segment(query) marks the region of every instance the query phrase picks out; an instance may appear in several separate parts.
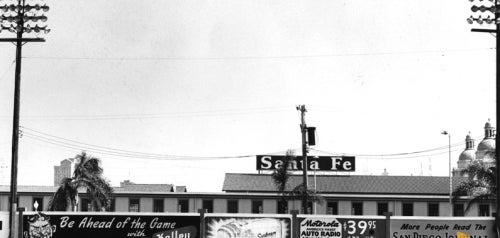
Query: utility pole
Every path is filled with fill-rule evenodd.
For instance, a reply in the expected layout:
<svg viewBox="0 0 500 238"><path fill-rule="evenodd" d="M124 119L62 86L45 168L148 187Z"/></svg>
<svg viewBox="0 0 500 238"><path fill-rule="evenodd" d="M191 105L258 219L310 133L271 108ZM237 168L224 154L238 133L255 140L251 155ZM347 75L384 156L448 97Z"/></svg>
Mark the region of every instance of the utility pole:
<svg viewBox="0 0 500 238"><path fill-rule="evenodd" d="M498 90L500 79L500 75L498 67L500 58L500 40L499 36L500 32L500 0L490 0L488 1L484 1L484 3L490 4L486 6L484 5L479 6L473 5L470 10L475 13L480 11L480 14L484 14L488 15L485 17L481 15L477 16L471 15L467 20L468 24L473 24L474 22L480 24L486 23L487 24L494 24L496 29L471 29L472 32L476 32L495 33L496 41L496 89L497 87L496 96L497 100L496 107L496 113L500 112L500 108L498 102L499 95ZM496 171L496 185L499 186L500 182L499 170L500 168L500 159L497 157L500 156L499 141L498 137L499 136L495 135L495 141L496 145L495 149ZM496 221L497 235L500 234L500 189L496 189ZM499 127L498 120L497 118L496 126L497 130ZM474 2L474 0L469 1Z"/></svg>
<svg viewBox="0 0 500 238"><path fill-rule="evenodd" d="M307 156L307 139L306 141L307 127L305 121L305 114L307 111L305 107L305 105L301 105L297 106L297 108L301 113L301 124L300 124L302 139L302 156L303 178L303 190L304 188L302 199L302 206L303 212L304 214L308 214L307 207L308 209L308 201L307 196L308 186L307 165L308 165Z"/></svg>
<svg viewBox="0 0 500 238"><path fill-rule="evenodd" d="M41 33L39 32L48 33L50 32L46 25L42 26L38 25L38 21L47 22L47 17L42 14L50 9L46 4L42 5L36 3L26 4L25 0L18 0L17 4L13 4L9 1L10 5L6 4L0 5L0 9L3 13L0 16L0 33L5 30L16 34L16 38L0 38L0 42L8 42L15 43L16 47L16 57L14 95L13 117L12 140L11 176L10 196L9 223L9 237L14 238L16 210L17 210L17 185L18 163L19 122L20 108L21 65L22 53L22 46L27 42L44 42L44 38L23 38L23 33ZM30 27L30 22L33 26Z"/></svg>

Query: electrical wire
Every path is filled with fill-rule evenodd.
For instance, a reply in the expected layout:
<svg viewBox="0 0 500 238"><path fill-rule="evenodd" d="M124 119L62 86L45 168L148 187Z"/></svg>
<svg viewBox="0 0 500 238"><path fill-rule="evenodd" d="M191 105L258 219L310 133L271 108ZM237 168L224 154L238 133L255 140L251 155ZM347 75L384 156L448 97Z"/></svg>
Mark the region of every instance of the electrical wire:
<svg viewBox="0 0 500 238"><path fill-rule="evenodd" d="M7 68L1 75L0 77L0 81L4 80L3 79L7 74L15 63L15 60L13 60Z"/></svg>
<svg viewBox="0 0 500 238"><path fill-rule="evenodd" d="M107 155L121 156L125 157L134 158L148 159L163 160L214 160L229 159L253 157L257 155L248 155L226 156L193 156L179 155L159 154L139 152L119 149L96 145L85 143L80 142L52 135L25 127L21 127L23 132L23 137L25 137L53 145L55 145L66 148L81 150L99 153ZM270 154L278 153L279 152L274 152Z"/></svg>
<svg viewBox="0 0 500 238"><path fill-rule="evenodd" d="M198 117L205 116L217 116L240 115L271 113L290 111L290 107L263 107L259 108L253 108L233 109L205 111L178 112L174 113L146 114L110 114L83 116L84 115L74 116L67 116L63 115L59 116L22 116L21 118L24 120L118 120L141 119L150 119L173 118ZM4 116L0 118L8 119L10 117Z"/></svg>
<svg viewBox="0 0 500 238"><path fill-rule="evenodd" d="M68 149L98 153L111 156L138 159L165 160L217 160L254 157L258 155L215 156L204 156L182 155L175 155L138 152L137 151L125 150L102 146L85 143L52 135L25 127L21 127L22 131L24 137L51 145ZM332 155L350 155L360 158L384 157L381 159L404 159L411 158L428 157L448 153L448 150L444 151L449 146L442 146L434 148L418 151L404 153L382 154L366 154L344 153L331 152L312 148L309 150ZM266 155L279 154L284 154L284 150L279 152L265 153ZM466 143L456 143L452 147L464 146L462 145ZM452 150L453 152L461 150L459 147L458 149Z"/></svg>
<svg viewBox="0 0 500 238"><path fill-rule="evenodd" d="M268 59L272 60L279 59L293 59L316 58L342 57L361 56L399 55L418 54L429 54L453 52L464 52L475 51L492 50L496 48L488 47L490 48L462 49L454 49L432 50L399 51L389 52L355 53L312 54L310 55L292 55L270 56L245 56L223 57L69 57L47 56L28 56L22 57L28 59L60 60L64 60L109 61L216 61L239 60L257 60Z"/></svg>

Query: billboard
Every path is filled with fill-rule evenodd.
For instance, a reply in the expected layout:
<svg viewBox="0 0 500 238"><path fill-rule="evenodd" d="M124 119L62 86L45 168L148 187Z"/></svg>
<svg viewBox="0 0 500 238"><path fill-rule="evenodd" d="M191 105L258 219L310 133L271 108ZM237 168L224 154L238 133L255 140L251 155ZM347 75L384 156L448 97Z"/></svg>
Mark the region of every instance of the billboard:
<svg viewBox="0 0 500 238"><path fill-rule="evenodd" d="M90 237L95 238L113 238L136 237L167 238L199 238L200 215L177 215L155 214L134 214L104 213L27 213L23 215L23 237L26 238L86 238Z"/></svg>
<svg viewBox="0 0 500 238"><path fill-rule="evenodd" d="M370 217L366 216L362 217L348 217L326 216L308 216L299 218L300 223L299 234L299 238L386 238L386 221L384 217Z"/></svg>
<svg viewBox="0 0 500 238"><path fill-rule="evenodd" d="M355 172L355 156L307 156L308 160L307 169L309 170L339 172ZM283 165L283 162L286 156L276 155L256 155L256 164L257 170L274 170L278 168ZM288 169L291 170L303 170L303 164L302 157L299 156L290 162Z"/></svg>
<svg viewBox="0 0 500 238"><path fill-rule="evenodd" d="M481 218L473 217L451 218L434 218L427 217L419 219L400 218L392 217L391 220L391 232L390 237L393 238L492 238L496 237L495 229L494 218Z"/></svg>
<svg viewBox="0 0 500 238"><path fill-rule="evenodd" d="M207 216L205 219L205 238L291 238L291 218L275 217L246 217L224 216Z"/></svg>
<svg viewBox="0 0 500 238"><path fill-rule="evenodd" d="M9 220L10 220L8 211L0 211L0 238L8 238L9 234Z"/></svg>

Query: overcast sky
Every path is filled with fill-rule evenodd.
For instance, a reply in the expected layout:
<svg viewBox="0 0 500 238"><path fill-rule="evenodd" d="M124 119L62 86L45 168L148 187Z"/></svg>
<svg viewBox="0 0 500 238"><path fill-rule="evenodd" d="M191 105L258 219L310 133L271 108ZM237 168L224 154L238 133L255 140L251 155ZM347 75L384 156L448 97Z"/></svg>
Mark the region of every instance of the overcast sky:
<svg viewBox="0 0 500 238"><path fill-rule="evenodd" d="M469 130L478 145L483 136L483 125L490 119L495 125L495 37L486 33L472 33L466 19L470 14L471 2L464 0L420 1L394 0L376 1L356 0L312 1L239 0L205 1L175 0L161 1L47 0L50 34L44 35L46 43L28 43L23 47L21 105L21 124L23 132L19 147L19 184L24 185L53 185L53 166L63 159L73 157L83 150L102 159L106 177L115 185L126 179L139 183L170 183L187 186L188 191L221 191L224 173L231 172L255 173L255 155L284 153L287 149L301 149L300 116L295 105L306 104L306 123L317 128L318 136L317 154L356 154L356 174L380 175L386 168L390 175L448 175L448 138L440 133L444 130L451 132L453 167L464 147L463 142ZM11 150L15 47L8 43L1 43L0 51L0 183L9 185ZM397 156L392 155L436 149L429 152ZM9 32L1 32L0 37L14 37Z"/></svg>

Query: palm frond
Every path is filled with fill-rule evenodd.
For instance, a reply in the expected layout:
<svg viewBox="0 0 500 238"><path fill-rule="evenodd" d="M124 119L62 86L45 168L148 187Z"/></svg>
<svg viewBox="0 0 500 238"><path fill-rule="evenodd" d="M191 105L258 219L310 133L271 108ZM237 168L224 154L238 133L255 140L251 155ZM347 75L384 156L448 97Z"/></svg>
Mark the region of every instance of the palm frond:
<svg viewBox="0 0 500 238"><path fill-rule="evenodd" d="M489 167L481 160L477 160L472 162L469 166L462 171L462 174L468 174L469 179L458 184L453 193L453 199L455 200L463 196L468 196L471 200L467 203L466 212L473 205L471 204L479 203L496 199L497 183L497 168L493 168ZM493 155L495 160L497 159L495 152L488 152L488 154Z"/></svg>
<svg viewBox="0 0 500 238"><path fill-rule="evenodd" d="M283 161L283 164L274 171L273 172L271 176L275 185L280 193L283 193L286 189L289 178L290 177L289 172L289 166L291 162L291 161L295 159L295 156L292 150L288 150L285 157Z"/></svg>
<svg viewBox="0 0 500 238"><path fill-rule="evenodd" d="M91 199L95 204L97 210L101 210L101 208L109 208L111 202L111 198L113 193L113 189L109 182L103 179L94 179L82 178L77 181L77 186L81 188L85 188Z"/></svg>
<svg viewBox="0 0 500 238"><path fill-rule="evenodd" d="M86 188L87 191L93 204L95 204L97 209L101 210L102 207L109 208L113 191L113 189L108 181L102 177L103 169L98 158L93 157L84 152L82 152L75 157L78 161L78 162L73 173L73 177L63 179L61 185L54 195L50 203L50 208L55 209L58 211L66 211L69 206L75 205L78 193L78 188Z"/></svg>
<svg viewBox="0 0 500 238"><path fill-rule="evenodd" d="M49 202L49 205L48 210L51 211L66 211L69 206L73 204L77 193L77 188L73 185L72 180L71 178L63 178L60 187L58 188Z"/></svg>
<svg viewBox="0 0 500 238"><path fill-rule="evenodd" d="M325 201L324 197L321 194L314 190L308 189L307 190L305 189L303 184L301 184L297 186L290 192L291 196L297 199L304 199L304 197L307 201L316 202L317 202L321 204Z"/></svg>

